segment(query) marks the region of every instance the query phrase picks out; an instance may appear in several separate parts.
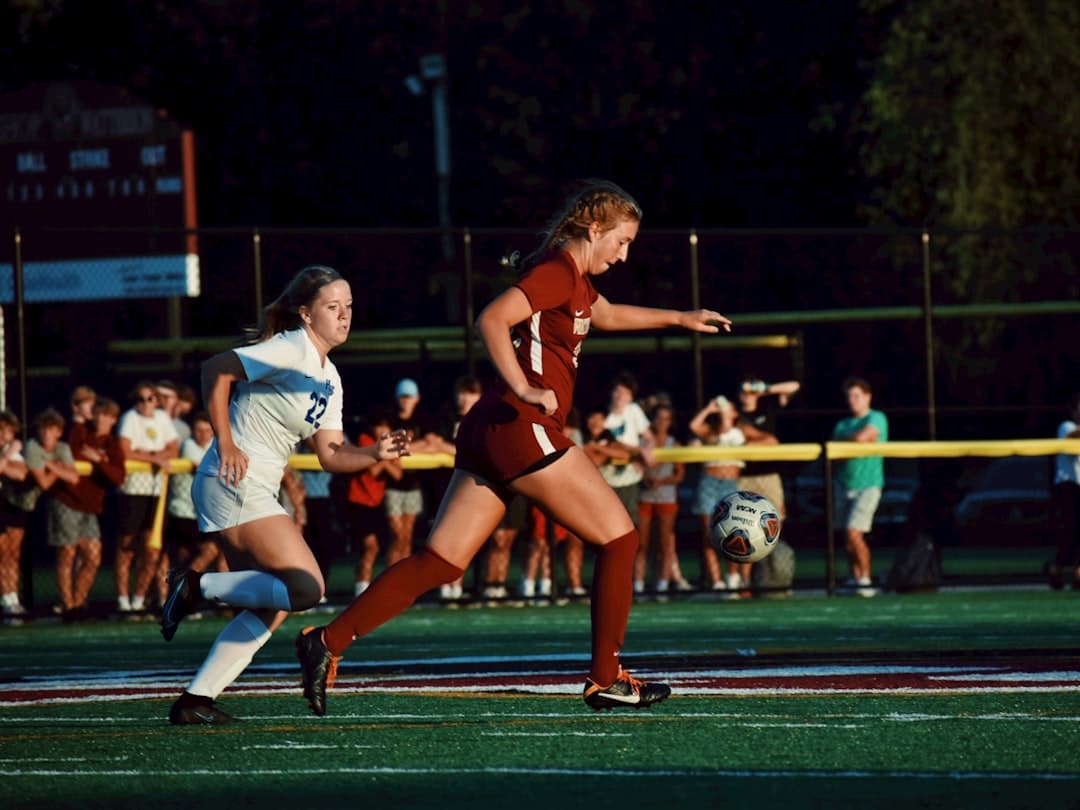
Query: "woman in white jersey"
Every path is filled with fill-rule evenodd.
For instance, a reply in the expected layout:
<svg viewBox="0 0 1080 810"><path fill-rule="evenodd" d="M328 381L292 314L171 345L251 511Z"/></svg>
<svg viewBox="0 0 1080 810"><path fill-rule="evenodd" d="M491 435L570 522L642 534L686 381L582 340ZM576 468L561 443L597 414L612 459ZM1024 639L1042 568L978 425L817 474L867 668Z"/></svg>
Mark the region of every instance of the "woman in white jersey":
<svg viewBox="0 0 1080 810"><path fill-rule="evenodd" d="M228 723L234 719L214 706L214 700L246 667L290 611L302 611L319 603L325 585L318 563L277 496L289 457L299 441L311 437L322 468L333 473L352 473L384 459L408 454L404 433L382 435L375 445L362 448L347 443L343 434L341 379L327 353L347 339L351 327L352 299L349 284L331 267L305 267L265 310L254 344L217 354L202 365L203 394L216 437L196 470L192 490L200 532L217 534L229 560L229 573L199 573L191 570L170 575L168 597L161 616L161 635L171 641L181 620L205 599L244 609L220 633L195 677L169 710L169 721L178 725Z"/></svg>
<svg viewBox="0 0 1080 810"><path fill-rule="evenodd" d="M702 558L707 587L712 590L730 589L735 592L749 583L750 564L728 561L727 582L721 576L719 559L709 537L712 512L719 500L737 489L737 480L745 466L745 461L738 459L719 459L703 463L695 494L693 511L702 518ZM775 437L748 424L737 424L738 412L731 401L723 396L718 396L707 403L690 422L689 429L706 446L732 447L750 444L776 444Z"/></svg>

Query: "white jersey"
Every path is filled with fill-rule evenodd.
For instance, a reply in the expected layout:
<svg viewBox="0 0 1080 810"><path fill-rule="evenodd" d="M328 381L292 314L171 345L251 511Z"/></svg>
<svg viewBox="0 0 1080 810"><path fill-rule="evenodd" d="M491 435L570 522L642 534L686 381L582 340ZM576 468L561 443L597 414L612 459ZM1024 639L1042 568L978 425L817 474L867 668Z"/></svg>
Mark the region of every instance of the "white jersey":
<svg viewBox="0 0 1080 810"><path fill-rule="evenodd" d="M630 402L621 413L608 412L604 425L612 434L617 441L630 447L640 447L644 436L650 428L650 422L643 410L636 402ZM623 465L603 465L600 470L603 477L613 487L629 486L639 483L645 474L640 462L629 462Z"/></svg>
<svg viewBox="0 0 1080 810"><path fill-rule="evenodd" d="M1054 483L1071 483L1080 484L1080 455L1068 454L1061 453L1056 455L1055 462L1055 468ZM1056 438L1063 439L1078 428L1077 423L1071 420L1067 420L1060 423Z"/></svg>
<svg viewBox="0 0 1080 810"><path fill-rule="evenodd" d="M120 439L128 439L132 449L153 452L163 450L169 443L179 440L171 418L163 409L155 409L151 417L145 417L134 408L125 412L121 418L118 433ZM137 471L128 473L119 491L128 495L160 495L165 475L161 470L156 473Z"/></svg>
<svg viewBox="0 0 1080 810"><path fill-rule="evenodd" d="M191 487L194 473L175 473L170 477L167 510L168 514L175 517L187 519L196 519L196 513L191 494ZM180 458L190 461L196 469L210 447L203 448L191 436L182 441L180 449Z"/></svg>
<svg viewBox="0 0 1080 810"><path fill-rule="evenodd" d="M322 429L339 431L343 429L343 401L340 377L334 364L328 359L322 364L317 350L303 328L276 334L266 341L234 350L244 368L247 379L238 382L229 412L233 441L249 458L247 479L277 493L289 458L298 444ZM218 476L220 460L216 439L199 465L198 474Z"/></svg>

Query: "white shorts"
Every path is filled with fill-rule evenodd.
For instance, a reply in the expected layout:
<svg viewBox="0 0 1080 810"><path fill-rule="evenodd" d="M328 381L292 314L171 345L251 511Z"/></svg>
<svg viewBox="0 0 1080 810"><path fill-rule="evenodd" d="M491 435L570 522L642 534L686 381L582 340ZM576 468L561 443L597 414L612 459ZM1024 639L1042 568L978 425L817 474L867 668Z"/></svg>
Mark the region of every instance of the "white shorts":
<svg viewBox="0 0 1080 810"><path fill-rule="evenodd" d="M248 478L233 486L217 476L196 474L192 483L192 497L196 511L199 530L203 532L214 532L263 518L276 515L288 515L278 498L278 493Z"/></svg>
<svg viewBox="0 0 1080 810"><path fill-rule="evenodd" d="M871 531L874 516L881 498L882 489L878 487L869 487L860 489L846 491L842 490L837 491L834 496L834 523L836 529L851 529L867 533Z"/></svg>

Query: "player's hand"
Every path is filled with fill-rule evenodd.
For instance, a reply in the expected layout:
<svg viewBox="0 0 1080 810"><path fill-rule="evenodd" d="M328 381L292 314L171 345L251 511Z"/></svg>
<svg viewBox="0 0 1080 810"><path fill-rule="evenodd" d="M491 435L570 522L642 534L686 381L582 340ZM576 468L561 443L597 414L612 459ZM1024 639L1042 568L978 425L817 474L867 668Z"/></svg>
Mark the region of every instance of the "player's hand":
<svg viewBox="0 0 1080 810"><path fill-rule="evenodd" d="M731 320L719 313L711 310L702 309L694 311L684 312L680 314L680 326L692 331L711 333L718 333L722 328L726 333L731 331Z"/></svg>
<svg viewBox="0 0 1080 810"><path fill-rule="evenodd" d="M378 460L395 459L405 456L410 455L410 437L407 431L402 428L389 433L382 434L378 439L376 452Z"/></svg>
<svg viewBox="0 0 1080 810"><path fill-rule="evenodd" d="M219 451L220 463L218 476L228 484L235 485L245 478L249 463L248 457L244 452L234 445L224 446L219 443Z"/></svg>
<svg viewBox="0 0 1080 810"><path fill-rule="evenodd" d="M547 415L554 414L558 409L558 402L555 393L550 389L527 387L517 396L524 402L534 405L543 413Z"/></svg>

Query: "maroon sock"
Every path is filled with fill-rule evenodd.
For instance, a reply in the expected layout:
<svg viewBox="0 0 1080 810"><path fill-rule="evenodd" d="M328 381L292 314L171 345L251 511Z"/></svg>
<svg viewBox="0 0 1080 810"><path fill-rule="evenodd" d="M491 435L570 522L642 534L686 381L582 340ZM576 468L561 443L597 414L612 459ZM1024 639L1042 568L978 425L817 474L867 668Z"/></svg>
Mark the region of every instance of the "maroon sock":
<svg viewBox="0 0 1080 810"><path fill-rule="evenodd" d="M324 629L324 643L333 655L341 655L354 639L365 635L411 606L419 596L435 587L456 580L464 574L463 570L453 565L428 548L424 548L387 569L373 581L368 589L351 603L349 607Z"/></svg>
<svg viewBox="0 0 1080 810"><path fill-rule="evenodd" d="M592 649L591 680L602 687L610 685L617 677L620 668L619 655L624 639L633 597L633 565L639 542L636 529L599 548L593 574L591 595Z"/></svg>

